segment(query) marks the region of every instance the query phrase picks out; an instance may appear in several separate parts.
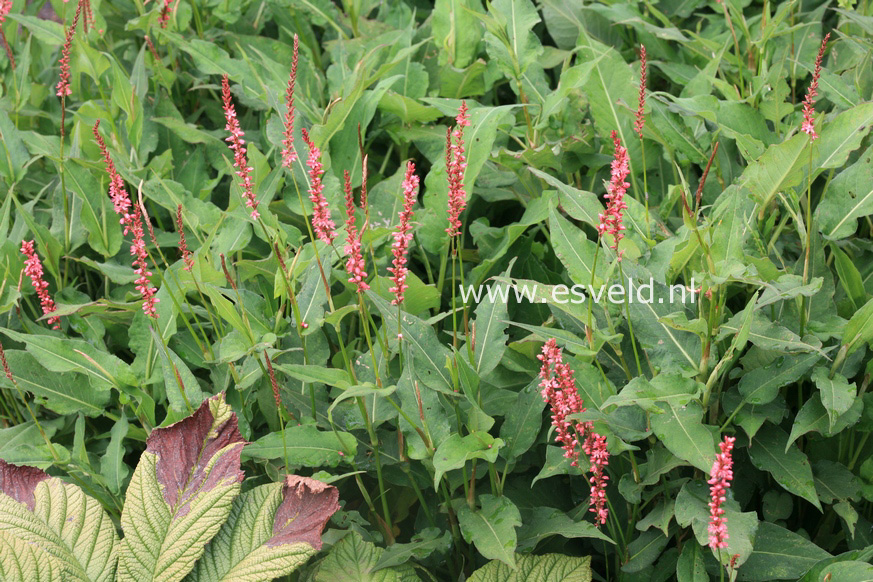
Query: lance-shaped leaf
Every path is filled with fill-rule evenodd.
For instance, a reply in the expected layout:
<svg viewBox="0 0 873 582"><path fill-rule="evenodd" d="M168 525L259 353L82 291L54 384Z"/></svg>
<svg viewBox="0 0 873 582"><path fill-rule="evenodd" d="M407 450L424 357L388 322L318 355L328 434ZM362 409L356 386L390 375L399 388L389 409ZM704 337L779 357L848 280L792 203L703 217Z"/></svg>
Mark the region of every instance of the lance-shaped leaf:
<svg viewBox="0 0 873 582"><path fill-rule="evenodd" d="M243 474L240 468L240 453L245 443L238 429L237 418L225 401L222 393L203 402L194 414L179 422L152 432L130 483L121 522L125 536L121 548L119 571L119 581L143 582L156 581L166 582L182 580L193 568L208 542L215 536L230 514L233 502L239 493Z"/></svg>
<svg viewBox="0 0 873 582"><path fill-rule="evenodd" d="M262 582L286 575L297 569L322 547L321 534L328 520L339 509L337 489L314 479L289 475L284 484L276 483L260 486L241 495L235 500L228 520L208 546L196 568L186 580L190 582Z"/></svg>
<svg viewBox="0 0 873 582"><path fill-rule="evenodd" d="M86 496L79 487L64 482L32 467L10 465L0 459L0 530L3 534L0 544L0 580L64 580L94 582L109 582L114 580L117 559L116 548L118 540L114 525L98 501Z"/></svg>

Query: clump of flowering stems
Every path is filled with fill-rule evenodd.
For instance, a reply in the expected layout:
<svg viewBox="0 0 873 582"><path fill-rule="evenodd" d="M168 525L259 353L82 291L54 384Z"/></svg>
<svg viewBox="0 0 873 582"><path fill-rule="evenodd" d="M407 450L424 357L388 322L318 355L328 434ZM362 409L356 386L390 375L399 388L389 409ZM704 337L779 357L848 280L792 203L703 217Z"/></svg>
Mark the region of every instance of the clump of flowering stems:
<svg viewBox="0 0 873 582"><path fill-rule="evenodd" d="M639 138L643 165L644 197L646 213L646 222L647 238L651 238L649 222L649 199L647 185L647 167L645 153L645 148L643 142L643 130L645 123L645 107L647 83L647 53L645 45L641 45L640 52L640 60L641 68L639 88L638 106L635 119L634 129Z"/></svg>
<svg viewBox="0 0 873 582"><path fill-rule="evenodd" d="M404 300L404 294L408 286L406 282L408 271L407 267L409 244L413 237L411 221L414 213L413 208L416 201L419 184L419 178L415 173L415 164L410 160L407 164L406 173L402 184L403 192L403 208L399 213L399 223L393 235L394 240L392 244L393 266L387 269L393 274L391 278L393 286L388 290L396 295L391 304L400 306Z"/></svg>
<svg viewBox="0 0 873 582"><path fill-rule="evenodd" d="M365 261L362 254L361 235L357 230L355 212L356 210L349 171L345 170L344 175L344 188L347 218L346 224L347 240L344 251L347 255L346 270L349 277L348 282L356 285L358 294L370 288L366 281L368 275L365 269Z"/></svg>
<svg viewBox="0 0 873 582"><path fill-rule="evenodd" d="M609 462L609 454L606 447L606 438L594 432L592 423L569 420L571 415L580 414L586 411L577 389L573 371L563 360L562 349L558 347L555 339L550 339L544 345L538 358L542 363L540 374L540 388L543 399L550 407L556 434L555 440L560 443L564 451L564 457L571 460L571 466L578 467L580 444L583 452L588 456L592 475L589 479L591 490L590 511L596 514L595 521L598 526L606 523L609 514L605 491L608 479L605 469Z"/></svg>
<svg viewBox="0 0 873 582"><path fill-rule="evenodd" d="M232 100L228 74L222 76L222 91L223 105L226 121L226 130L230 132L230 136L225 139L234 154L234 165L237 169L236 174L240 178L243 195L246 206L251 209L251 218L256 221L260 216L257 210L258 202L254 193L251 175L253 168L248 165L243 131L241 129Z"/></svg>
<svg viewBox="0 0 873 582"><path fill-rule="evenodd" d="M719 446L721 452L716 456L716 460L713 464L708 482L710 486L710 519L708 527L709 537L709 546L716 551L728 547L728 528L724 510L722 506L726 499L727 491L733 478L732 462L732 451L736 437L726 436Z"/></svg>
<svg viewBox="0 0 873 582"><path fill-rule="evenodd" d="M26 256L24 273L29 277L39 299L44 314L48 314L56 311L56 305L48 291L48 282L44 280L43 275L44 273L42 264L40 259L36 252L33 239L30 241L22 241L20 251ZM47 324L51 326L56 330L60 330L60 318L57 316L48 317Z"/></svg>
<svg viewBox="0 0 873 582"><path fill-rule="evenodd" d="M309 190L309 197L313 205L312 225L317 238L330 245L336 237L335 224L330 216L330 211L328 203L324 195L322 177L324 171L321 159L321 151L310 138L309 133L304 129L301 134L309 150L309 155L307 161L310 181Z"/></svg>
<svg viewBox="0 0 873 582"><path fill-rule="evenodd" d="M177 229L179 233L179 246L185 266L183 269L190 272L192 270L194 263L191 253L187 246L187 243L184 231L184 226L182 214L182 206L180 203L177 207L176 219L177 225Z"/></svg>
<svg viewBox="0 0 873 582"><path fill-rule="evenodd" d="M291 69L285 95L285 101L287 110L284 119L283 148L282 153L283 167L290 168L298 158L294 145L294 139L293 135L294 127L294 92L296 81L298 65L299 47L299 42L298 35L294 34L292 62Z"/></svg>
<svg viewBox="0 0 873 582"><path fill-rule="evenodd" d="M99 119L93 127L93 133L103 156L110 179L109 191L115 211L120 217L120 223L124 228L123 234L133 233L133 238L130 253L134 258L133 265L137 274L136 287L143 299L143 304L142 308L145 314L154 319L158 317L155 306L160 300L154 296L158 290L151 285L150 278L153 274L148 269L148 255L145 242L142 215L139 205L133 205L126 190L122 179L118 173L104 141L99 132Z"/></svg>
<svg viewBox="0 0 873 582"><path fill-rule="evenodd" d="M6 17L11 10L12 6L12 0L0 0L0 42L3 46L10 62L11 68L15 70L15 59L4 33L2 29L2 25L5 21Z"/></svg>
<svg viewBox="0 0 873 582"><path fill-rule="evenodd" d="M815 63L813 77L804 100L803 113L804 120L801 126L801 130L809 135L811 141L817 140L818 135L815 131L814 120L814 104L821 72L822 62L830 36L829 32L823 39ZM812 174L813 154L811 146L809 152L809 170L807 176L807 191L806 220L807 232L805 250L803 275L802 280L804 285L808 282L809 274L810 255L812 242L813 223L811 186L813 178ZM807 300L806 296L801 296L801 306L799 331L802 336L805 331L807 319Z"/></svg>

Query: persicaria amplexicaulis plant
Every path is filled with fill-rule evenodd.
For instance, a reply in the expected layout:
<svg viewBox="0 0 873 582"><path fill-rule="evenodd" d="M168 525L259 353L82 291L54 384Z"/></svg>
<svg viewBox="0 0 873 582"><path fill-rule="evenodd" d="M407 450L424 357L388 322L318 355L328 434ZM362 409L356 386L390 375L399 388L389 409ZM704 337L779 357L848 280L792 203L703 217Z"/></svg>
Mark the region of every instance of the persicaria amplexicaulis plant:
<svg viewBox="0 0 873 582"><path fill-rule="evenodd" d="M823 39L818 53L816 58L813 76L804 100L803 111L803 122L801 128L802 131L810 135L810 140L815 140L819 137L815 130L815 122L814 118L815 110L814 105L817 94L823 59L831 33L827 33Z"/></svg>
<svg viewBox="0 0 873 582"><path fill-rule="evenodd" d="M226 122L226 130L230 132L230 136L225 138L234 154L234 165L237 169L236 174L240 178L243 195L246 206L251 209L251 220L257 220L260 216L257 210L258 201L254 193L251 174L254 169L248 165L244 134L241 129L232 100L228 75L222 76L222 92L223 104Z"/></svg>
<svg viewBox="0 0 873 582"><path fill-rule="evenodd" d="M607 203L605 212L599 215L599 235L609 234L613 236L612 248L617 250L620 242L624 236L623 214L627 207L624 198L626 191L631 185L625 181L629 174L629 161L627 149L621 144L616 131L612 131L611 137L614 144L614 156L611 165L611 177L605 196ZM621 260L623 252L619 251L617 260Z"/></svg>
<svg viewBox="0 0 873 582"><path fill-rule="evenodd" d="M728 548L728 528L724 510L722 506L726 499L727 491L733 478L733 464L732 453L735 437L726 436L723 441L719 444L720 452L717 456L712 468L708 482L710 486L710 519L708 527L710 547L714 549Z"/></svg>
<svg viewBox="0 0 873 582"><path fill-rule="evenodd" d="M417 199L419 178L415 173L415 164L410 160L407 164L406 172L403 182L403 208L399 214L399 222L393 234L392 252L393 256L392 266L387 269L393 274L391 278L393 286L388 290L395 295L392 304L401 305L404 299L404 294L408 287L406 280L408 270L407 265L409 244L413 237L411 221L414 213L413 208Z"/></svg>
<svg viewBox="0 0 873 582"><path fill-rule="evenodd" d="M329 205L324 195L322 178L324 171L321 159L321 151L310 138L308 131L303 128L302 136L309 150L307 165L309 169L309 198L313 205L312 224L316 237L327 244L331 244L336 237L335 224L331 218Z"/></svg>
<svg viewBox="0 0 873 582"><path fill-rule="evenodd" d="M466 102L462 100L456 120L456 127L453 132L448 127L446 137L446 166L449 185L448 211L449 223L447 230L450 237L456 237L460 235L461 223L460 216L466 206L467 196L464 184L464 178L467 165L464 143L464 128L470 125L467 109Z"/></svg>
<svg viewBox="0 0 873 582"><path fill-rule="evenodd" d="M367 274L365 267L365 261L363 257L361 241L362 232L358 231L356 224L355 205L350 175L347 169L344 173L344 188L347 218L346 224L347 242L343 250L347 255L346 270L349 277L348 281L356 286L358 293L363 292L370 288L366 282Z"/></svg>

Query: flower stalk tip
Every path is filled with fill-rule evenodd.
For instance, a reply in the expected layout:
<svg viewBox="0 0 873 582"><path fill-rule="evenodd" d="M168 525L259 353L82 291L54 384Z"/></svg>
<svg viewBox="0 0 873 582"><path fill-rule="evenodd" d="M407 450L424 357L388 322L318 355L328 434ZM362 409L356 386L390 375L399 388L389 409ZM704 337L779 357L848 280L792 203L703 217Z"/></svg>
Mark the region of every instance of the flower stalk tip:
<svg viewBox="0 0 873 582"><path fill-rule="evenodd" d="M347 219L346 223L347 241L343 251L349 256L346 263L346 270L349 277L348 282L356 285L359 293L369 289L366 279L368 275L365 269L366 264L362 254L361 233L357 230L355 211L356 210L351 183L351 178L347 169L344 173L344 187Z"/></svg>
<svg viewBox="0 0 873 582"><path fill-rule="evenodd" d="M710 519L708 528L709 536L709 546L713 549L722 549L728 547L728 534L727 519L722 505L726 499L726 495L733 477L732 462L732 451L736 438L727 436L719 445L721 452L718 454L711 470L711 475L708 481L711 499L709 503L710 513Z"/></svg>
<svg viewBox="0 0 873 582"><path fill-rule="evenodd" d="M456 127L454 131L447 129L446 142L446 164L449 188L448 212L449 216L449 226L446 230L450 237L459 236L462 225L460 216L466 206L466 193L464 183L465 172L467 165L464 144L463 128L470 125L466 103L462 100L456 120Z"/></svg>
<svg viewBox="0 0 873 582"><path fill-rule="evenodd" d="M404 299L404 294L408 287L406 280L408 272L407 267L409 244L413 237L411 221L414 213L413 208L417 199L419 183L419 178L415 173L415 163L408 161L405 177L402 184L404 201L403 208L399 213L399 223L393 235L394 241L392 245L393 263L387 270L392 273L391 279L394 285L388 290L396 295L391 305L401 305Z"/></svg>
<svg viewBox="0 0 873 582"><path fill-rule="evenodd" d="M284 119L283 148L282 155L283 167L290 168L298 158L294 145L293 133L294 129L294 93L297 75L299 48L299 42L298 35L294 34L292 62L290 74L285 95L285 101L287 109Z"/></svg>
<svg viewBox="0 0 873 582"><path fill-rule="evenodd" d="M644 139L642 134L645 123L645 115L644 110L646 97L647 79L647 54L645 45L641 45L640 55L641 69L639 89L638 108L636 114L636 120L634 126L635 131L638 135L640 139Z"/></svg>
<svg viewBox="0 0 873 582"><path fill-rule="evenodd" d="M815 112L814 105L821 73L823 57L826 50L830 35L828 32L823 39L815 63L813 77L804 100L803 111L803 122L801 126L801 131L808 134L813 141L817 139L818 135L815 130L814 117Z"/></svg>
<svg viewBox="0 0 873 582"><path fill-rule="evenodd" d="M324 195L324 187L322 179L324 172L323 165L321 161L321 151L310 138L308 131L302 129L302 136L309 150L309 155L307 161L310 181L309 190L309 198L313 205L312 225L317 238L330 245L336 237L336 226L330 216L329 205Z"/></svg>
<svg viewBox="0 0 873 582"><path fill-rule="evenodd" d="M595 433L591 421L583 422L569 419L571 415L580 414L586 411L584 404L577 391L573 370L563 360L562 349L557 346L556 340L552 338L545 343L538 358L542 363L540 374L540 388L543 399L550 407L556 434L555 440L563 446L565 458L571 459L571 466L578 467L580 445L583 452L588 456L591 474L589 479L591 500L590 511L596 514L595 523L602 526L608 518L608 510L605 490L609 478L604 469L609 464L606 437Z"/></svg>
<svg viewBox="0 0 873 582"><path fill-rule="evenodd" d="M188 248L184 230L184 226L182 214L182 206L180 203L177 207L176 220L179 236L179 246L185 266L183 270L191 272L194 264L192 254Z"/></svg>
<svg viewBox="0 0 873 582"><path fill-rule="evenodd" d="M226 130L230 132L230 136L224 139L229 143L230 148L234 153L234 165L237 169L236 174L240 179L246 206L251 209L251 220L257 220L260 216L257 210L258 201L253 191L253 186L251 174L254 170L248 164L244 137L244 133L241 129L232 100L228 74L222 76L222 94L226 123Z"/></svg>
<svg viewBox="0 0 873 582"><path fill-rule="evenodd" d="M624 196L630 184L625 181L629 173L629 161L627 149L621 144L616 131L612 131L611 137L614 143L614 158L611 164L611 179L605 196L607 203L605 212L599 215L600 222L598 229L600 235L609 233L614 237L611 248L617 250L620 242L624 235L623 212L628 207L624 201ZM621 260L623 252L618 252L618 260Z"/></svg>
<svg viewBox="0 0 873 582"><path fill-rule="evenodd" d="M56 305L48 291L48 282L44 280L44 273L42 264L40 259L36 252L33 240L29 241L22 241L20 252L26 256L24 273L29 277L39 299L44 314L48 314L56 311ZM57 316L48 317L47 324L51 326L56 330L60 330L60 318Z"/></svg>
<svg viewBox="0 0 873 582"><path fill-rule="evenodd" d="M71 45L82 10L82 2L79 2L70 26L66 31L64 44L63 44L60 62L60 79L56 87L56 96L63 98L72 94L70 83L70 67Z"/></svg>

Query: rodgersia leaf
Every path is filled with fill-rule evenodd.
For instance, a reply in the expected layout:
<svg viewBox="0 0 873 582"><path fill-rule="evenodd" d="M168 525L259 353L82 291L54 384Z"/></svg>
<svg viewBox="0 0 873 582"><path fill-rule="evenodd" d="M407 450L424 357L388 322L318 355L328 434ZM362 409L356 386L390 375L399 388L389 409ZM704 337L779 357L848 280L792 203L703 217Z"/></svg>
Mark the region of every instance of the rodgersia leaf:
<svg viewBox="0 0 873 582"><path fill-rule="evenodd" d="M117 559L116 550L118 539L113 523L97 501L85 495L80 488L51 477L37 468L11 465L0 459L0 571L0 580L24 580L29 582L63 580L95 582L109 582L114 579Z"/></svg>
<svg viewBox="0 0 873 582"><path fill-rule="evenodd" d="M243 474L240 469L240 453L245 443L237 427L237 418L225 401L222 393L203 402L193 415L168 427L155 429L148 438L146 450L143 454L131 480L121 521L125 536L121 546L119 576L120 582L180 581L192 570L207 544L218 532L230 514L232 505L239 492Z"/></svg>
<svg viewBox="0 0 873 582"><path fill-rule="evenodd" d="M186 580L190 582L265 582L293 572L322 547L321 533L329 518L339 509L337 489L313 479L289 475L284 484L276 483L260 486L241 495L235 500L228 520L208 546L203 557Z"/></svg>

